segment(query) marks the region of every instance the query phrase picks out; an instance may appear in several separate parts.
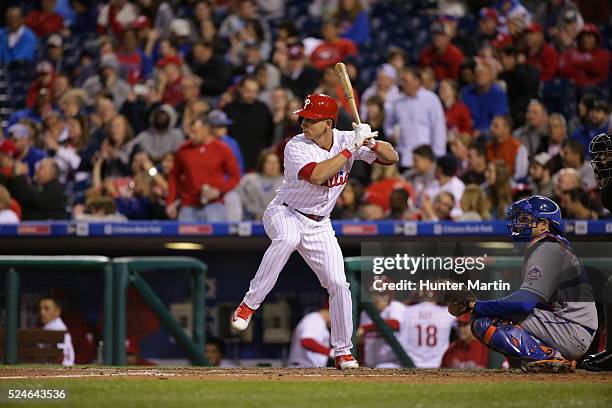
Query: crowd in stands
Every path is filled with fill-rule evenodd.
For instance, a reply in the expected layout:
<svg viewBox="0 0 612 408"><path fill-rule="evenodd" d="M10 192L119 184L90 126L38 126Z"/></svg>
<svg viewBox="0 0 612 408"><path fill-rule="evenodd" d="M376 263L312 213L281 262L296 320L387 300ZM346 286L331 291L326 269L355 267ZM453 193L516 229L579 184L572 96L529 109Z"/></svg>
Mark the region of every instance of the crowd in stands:
<svg viewBox="0 0 612 408"><path fill-rule="evenodd" d="M337 128L351 129L350 109L333 70L335 62L346 62L363 121L396 146L401 158L398 166L356 165L331 217L335 219L394 220L503 220L507 205L521 197L537 193L556 199L566 218L593 219L610 216L598 204L598 190L587 149L592 137L612 127L610 112L610 5L608 1L554 0L428 1L401 2L376 0L303 1L299 0L44 0L33 2L2 1L3 18L0 38L0 221L67 219L98 221L173 219L188 221L225 221L258 220L282 181L283 149L289 139L302 131L295 112L309 93L320 92L336 97L341 110Z"/></svg>

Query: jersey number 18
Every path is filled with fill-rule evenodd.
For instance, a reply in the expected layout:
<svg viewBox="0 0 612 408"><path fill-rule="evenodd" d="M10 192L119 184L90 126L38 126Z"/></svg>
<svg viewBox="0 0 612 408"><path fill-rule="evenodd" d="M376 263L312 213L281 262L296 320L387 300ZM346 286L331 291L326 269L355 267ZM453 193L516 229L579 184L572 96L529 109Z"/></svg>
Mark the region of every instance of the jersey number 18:
<svg viewBox="0 0 612 408"><path fill-rule="evenodd" d="M418 340L418 347L425 345L431 347L435 347L437 343L437 327L434 325L430 325L426 326L416 325Z"/></svg>

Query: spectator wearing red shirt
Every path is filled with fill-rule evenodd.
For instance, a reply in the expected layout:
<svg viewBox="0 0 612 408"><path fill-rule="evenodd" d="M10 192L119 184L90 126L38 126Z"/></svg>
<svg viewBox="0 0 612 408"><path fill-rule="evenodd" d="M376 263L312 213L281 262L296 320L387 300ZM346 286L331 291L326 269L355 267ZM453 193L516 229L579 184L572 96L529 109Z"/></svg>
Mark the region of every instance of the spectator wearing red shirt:
<svg viewBox="0 0 612 408"><path fill-rule="evenodd" d="M156 366L157 364L143 357L140 352L140 344L139 346L140 339L134 336L126 339L126 348L125 350L126 354L127 364L131 366Z"/></svg>
<svg viewBox="0 0 612 408"><path fill-rule="evenodd" d="M322 70L344 60L348 55L356 55L358 51L357 46L351 40L340 38L338 34L338 28L334 21L325 21L322 25L321 31L323 38L323 43L316 47L310 56L311 63L317 69Z"/></svg>
<svg viewBox="0 0 612 408"><path fill-rule="evenodd" d="M166 212L171 219L177 218L182 221L195 221L222 222L227 220L227 212L223 200L223 195L238 185L240 178L240 173L237 161L229 147L224 143L215 139L211 132L211 128L205 116L200 116L191 122L188 132L189 140L182 145L175 154L175 162L169 177L169 191ZM180 211L176 212L179 203L176 199L180 199Z"/></svg>
<svg viewBox="0 0 612 408"><path fill-rule="evenodd" d="M448 131L453 131L460 134L466 134L471 135L473 131L473 123L470 110L462 101L458 100L458 89L457 84L454 80L446 79L440 82L439 88L438 92L444 108L447 127Z"/></svg>
<svg viewBox="0 0 612 408"><path fill-rule="evenodd" d="M474 337L471 331L469 314L465 314L457 318L457 327L458 337L455 341L451 343L448 349L443 356L441 367L444 368L470 369L477 368L487 368L489 361L489 353L486 347Z"/></svg>
<svg viewBox="0 0 612 408"><path fill-rule="evenodd" d="M476 42L471 49L470 55L475 54L480 47L485 43L492 43L497 37L499 32L498 28L500 24L500 18L496 10L488 7L485 7L479 10L479 27L476 36Z"/></svg>
<svg viewBox="0 0 612 408"><path fill-rule="evenodd" d="M99 34L109 34L120 35L123 31L134 23L138 16L138 8L127 0L110 0L110 2L102 6L98 15L97 26L97 30Z"/></svg>
<svg viewBox="0 0 612 408"><path fill-rule="evenodd" d="M526 45L525 49L526 63L540 70L540 79L543 81L551 80L555 78L557 70L558 60L558 56L556 50L551 46L545 42L541 26L535 23L526 28L525 35L525 41Z"/></svg>
<svg viewBox="0 0 612 408"><path fill-rule="evenodd" d="M8 184L9 180L13 174L13 171L15 162L14 158L17 152L17 148L11 140L0 137L0 201L2 201L2 189ZM12 211L16 216L17 220L21 220L22 213L20 204L15 199L11 197L9 192L6 191L7 200L6 209ZM2 213L2 205L0 202L0 223L5 222L9 219L14 219L13 214Z"/></svg>
<svg viewBox="0 0 612 408"><path fill-rule="evenodd" d="M116 54L118 60L121 66L120 76L131 85L138 83L142 76L141 69L143 61L143 53L139 46L136 29L128 29L123 32L121 45Z"/></svg>
<svg viewBox="0 0 612 408"><path fill-rule="evenodd" d="M512 135L513 125L512 118L508 115L500 115L495 116L491 124L490 132L493 138L487 145L487 159L490 163L496 160L503 160L513 174L514 180L519 180L527 176L528 172L528 150L519 140Z"/></svg>
<svg viewBox="0 0 612 408"><path fill-rule="evenodd" d="M182 79L181 67L182 63L179 57L175 56L170 56L160 60L157 65L161 70L158 77L158 81L156 86L158 95L161 99L161 102L175 107L184 102L184 96L181 83Z"/></svg>
<svg viewBox="0 0 612 408"><path fill-rule="evenodd" d="M383 213L386 214L390 211L390 198L393 191L399 189L405 190L411 198L415 196L412 184L402 178L396 166L381 166L372 167L372 177L373 181L366 190L363 201L368 204L377 206L381 208Z"/></svg>
<svg viewBox="0 0 612 408"><path fill-rule="evenodd" d="M37 77L32 83L29 88L26 100L26 105L28 108L32 108L35 106L40 90L44 88L49 90L53 89L53 84L55 77L55 73L52 64L47 61L41 61L36 65L36 69Z"/></svg>
<svg viewBox="0 0 612 408"><path fill-rule="evenodd" d="M592 24L586 24L577 37L578 47L569 49L560 56L559 61L559 73L563 77L572 79L577 86L585 86L589 85L598 86L607 80L609 72L609 51L600 47L601 41L601 37L597 28Z"/></svg>
<svg viewBox="0 0 612 408"><path fill-rule="evenodd" d="M59 32L63 28L64 24L63 18L54 11L56 4L56 0L41 0L41 10L32 10L27 16L24 23L39 37L45 37L53 33Z"/></svg>
<svg viewBox="0 0 612 408"><path fill-rule="evenodd" d="M433 69L435 76L438 81L444 79L458 79L460 66L464 58L463 53L455 45L451 44L451 34L448 27L440 22L436 22L431 26L432 40L432 44L423 50L419 59L419 63L421 67L430 67Z"/></svg>
<svg viewBox="0 0 612 408"><path fill-rule="evenodd" d="M475 36L475 41L472 38L471 45L469 41L465 42L472 47L468 47L464 49L467 50L466 54L471 55L477 54L478 50L488 43L497 49L512 42L512 38L507 32L503 32L502 27L505 20L498 13L494 8L486 7L479 10L479 28Z"/></svg>

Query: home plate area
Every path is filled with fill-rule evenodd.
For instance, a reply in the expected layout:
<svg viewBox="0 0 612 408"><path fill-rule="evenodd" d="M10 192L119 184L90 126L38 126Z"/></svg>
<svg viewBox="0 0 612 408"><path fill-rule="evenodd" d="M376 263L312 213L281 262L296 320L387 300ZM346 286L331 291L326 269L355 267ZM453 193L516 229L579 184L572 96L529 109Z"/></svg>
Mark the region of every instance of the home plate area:
<svg viewBox="0 0 612 408"><path fill-rule="evenodd" d="M602 373L579 371L569 374L526 374L518 370L481 370L415 369L379 369L363 368L342 372L332 368L317 369L281 368L187 368L95 367L59 367L55 368L27 367L5 367L0 372L0 380L36 379L109 379L121 377L128 379L208 380L215 381L229 380L244 381L252 380L293 381L311 380L328 381L399 383L465 383L478 381L495 382L499 381L562 382L612 383L612 372Z"/></svg>

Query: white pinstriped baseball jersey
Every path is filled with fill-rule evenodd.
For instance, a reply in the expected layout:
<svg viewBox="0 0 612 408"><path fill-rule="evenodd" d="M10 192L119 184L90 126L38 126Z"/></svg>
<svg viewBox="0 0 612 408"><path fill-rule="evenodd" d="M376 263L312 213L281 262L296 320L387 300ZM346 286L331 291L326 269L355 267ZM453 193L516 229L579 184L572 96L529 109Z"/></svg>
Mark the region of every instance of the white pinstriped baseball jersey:
<svg viewBox="0 0 612 408"><path fill-rule="evenodd" d="M334 357L349 354L352 347L351 337L353 329L351 296L344 271L344 262L341 250L328 216L348 179L348 175L355 159L372 163L376 158L376 153L363 146L345 164L342 169L323 186L315 185L299 177L300 170L310 163L318 163L336 156L354 140L354 131L340 131L333 129L333 146L328 150L324 150L301 134L296 136L286 145L284 154L285 160L284 180L275 198L269 205L262 218L265 230L272 241L270 247L266 251L256 274L250 283L249 290L242 301L251 308L257 309L274 286L280 273L293 252L297 250L329 293L329 308L331 324L330 338ZM324 216L322 220L316 221L300 213Z"/></svg>
<svg viewBox="0 0 612 408"><path fill-rule="evenodd" d="M422 302L417 304L406 307L406 315L404 320L406 327L405 329L406 337L404 341L407 353L417 368L436 368L440 367L443 356L448 348L451 328L456 323L456 318L448 313L447 308L436 304L432 302Z"/></svg>
<svg viewBox="0 0 612 408"><path fill-rule="evenodd" d="M328 347L330 344L330 332L322 315L318 312L313 312L304 316L297 325L292 336L289 358L290 365L300 367L325 367L327 364L328 356L308 350L302 346L301 341L305 339L312 339L322 345Z"/></svg>
<svg viewBox="0 0 612 408"><path fill-rule="evenodd" d="M301 180L298 175L299 171L306 165L313 162L318 163L336 156L352 142L355 135L353 131L340 131L333 128L333 143L329 151L320 147L314 142L308 139L302 134L297 135L286 144L284 155L284 180L278 191L276 200L278 204L286 203L287 205L304 213L325 216L330 214L348 179L349 173L355 160L362 160L372 164L376 159L376 153L366 147L361 147L345 164L335 176L322 186L312 184L306 180Z"/></svg>
<svg viewBox="0 0 612 408"><path fill-rule="evenodd" d="M365 333L364 343L364 348L365 362L368 367L383 368L401 367L400 361L391 348L386 342L378 330ZM397 320L399 323L399 331L394 333L401 345L404 346L403 342L407 336L405 332L406 328L404 321L406 313L406 305L394 300L380 313L380 317L384 320ZM373 323L364 310L360 317L360 326Z"/></svg>

